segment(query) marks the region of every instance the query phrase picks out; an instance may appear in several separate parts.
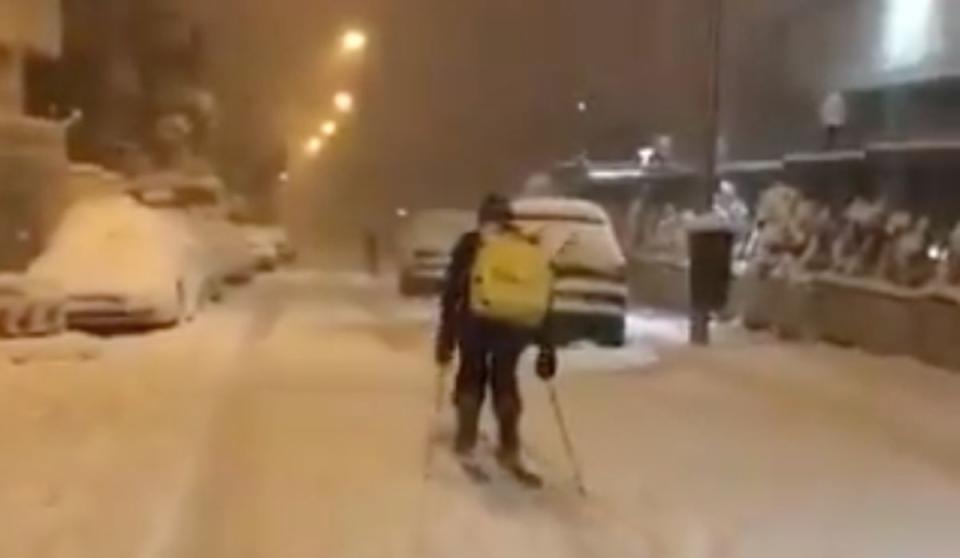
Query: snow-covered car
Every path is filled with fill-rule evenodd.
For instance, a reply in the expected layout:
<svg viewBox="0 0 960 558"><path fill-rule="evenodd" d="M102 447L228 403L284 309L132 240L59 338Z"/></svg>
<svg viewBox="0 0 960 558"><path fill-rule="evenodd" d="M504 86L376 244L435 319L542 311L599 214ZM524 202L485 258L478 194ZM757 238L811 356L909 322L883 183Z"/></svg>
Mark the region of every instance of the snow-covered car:
<svg viewBox="0 0 960 558"><path fill-rule="evenodd" d="M402 294L409 296L435 294L442 289L446 269L450 261L451 252L459 237L475 226L476 218L472 213L458 210L439 209L418 212L410 216L405 222L400 232L399 240L399 260L400 266L399 287Z"/></svg>
<svg viewBox="0 0 960 558"><path fill-rule="evenodd" d="M66 328L65 307L63 297L54 286L19 274L6 273L0 275L0 337L25 337L52 335L63 332Z"/></svg>
<svg viewBox="0 0 960 558"><path fill-rule="evenodd" d="M286 230L280 227L265 227L263 233L267 238L274 245L277 252L278 262L282 264L289 264L296 261L298 254Z"/></svg>
<svg viewBox="0 0 960 558"><path fill-rule="evenodd" d="M258 265L257 256L242 227L228 220L228 205L224 185L213 175L194 176L175 172L166 172L142 177L129 187L128 193L143 206L171 213L179 212L204 250L204 258L219 283L241 284L251 280L257 270Z"/></svg>
<svg viewBox="0 0 960 558"><path fill-rule="evenodd" d="M252 227L246 226L244 230L245 237L250 250L255 260L257 269L261 271L273 271L279 264L279 257L276 245L263 235L258 227Z"/></svg>
<svg viewBox="0 0 960 558"><path fill-rule="evenodd" d="M167 213L142 206L126 195L118 195L82 201L68 210L53 236L49 247L29 268L30 279L56 285L64 293L66 321L71 328L90 329L167 326L192 319L207 300L214 296L216 289L210 268L204 265L202 249L184 222Z"/></svg>
<svg viewBox="0 0 960 558"><path fill-rule="evenodd" d="M193 174L176 171L164 171L141 176L128 185L128 193L145 206L186 209L213 217L227 218L229 211L229 204L226 188L222 181L214 175L205 173Z"/></svg>
<svg viewBox="0 0 960 558"><path fill-rule="evenodd" d="M207 249L206 254L207 261L214 267L216 276L221 283L242 284L250 281L255 275L258 269L258 259L242 228L238 225L219 217L190 213L191 222L195 235Z"/></svg>
<svg viewBox="0 0 960 558"><path fill-rule="evenodd" d="M525 198L513 202L515 223L526 232L539 238L553 260L556 272L553 312L555 333L561 342L590 340L604 346L620 347L625 343L628 296L626 261L613 229L609 216L600 206L585 200L561 198Z"/></svg>
<svg viewBox="0 0 960 558"><path fill-rule="evenodd" d="M249 247L254 256L258 269L265 271L270 271L283 264L291 262L295 258L295 254L290 245L286 232L280 227L248 225L242 228Z"/></svg>

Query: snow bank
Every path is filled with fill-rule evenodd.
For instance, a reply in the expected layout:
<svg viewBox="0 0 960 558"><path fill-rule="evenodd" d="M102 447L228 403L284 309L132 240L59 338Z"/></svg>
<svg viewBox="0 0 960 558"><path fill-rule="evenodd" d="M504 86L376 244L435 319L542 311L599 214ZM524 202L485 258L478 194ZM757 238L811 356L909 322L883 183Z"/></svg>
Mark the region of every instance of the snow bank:
<svg viewBox="0 0 960 558"><path fill-rule="evenodd" d="M0 358L18 366L42 363L62 362L67 363L93 360L99 357L101 353L101 346L91 338L82 334L70 333L55 338L45 339L28 339L10 340L0 343Z"/></svg>
<svg viewBox="0 0 960 558"><path fill-rule="evenodd" d="M142 338L96 340L75 336L53 341L0 345L3 355L17 353L17 345L30 352L30 359L15 367L0 357L0 422L5 430L0 440L0 469L3 473L3 488L0 492L0 555L14 557L104 557L141 556L142 546L169 503L184 487L179 485L191 456L197 455L219 379L232 362L244 322L209 318L208 323ZM73 358L78 353L97 356L95 360Z"/></svg>

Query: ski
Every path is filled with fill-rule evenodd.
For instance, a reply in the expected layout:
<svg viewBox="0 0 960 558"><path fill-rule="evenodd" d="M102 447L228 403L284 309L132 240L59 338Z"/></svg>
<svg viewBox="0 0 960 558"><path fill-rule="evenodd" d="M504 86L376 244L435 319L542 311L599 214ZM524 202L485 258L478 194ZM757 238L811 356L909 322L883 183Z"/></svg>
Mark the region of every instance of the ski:
<svg viewBox="0 0 960 558"><path fill-rule="evenodd" d="M461 469L470 480L478 484L488 484L492 482L492 478L482 465L472 458L457 457Z"/></svg>
<svg viewBox="0 0 960 558"><path fill-rule="evenodd" d="M521 465L509 464L498 460L501 469L520 485L526 488L538 490L544 488L544 482L541 476L533 472Z"/></svg>

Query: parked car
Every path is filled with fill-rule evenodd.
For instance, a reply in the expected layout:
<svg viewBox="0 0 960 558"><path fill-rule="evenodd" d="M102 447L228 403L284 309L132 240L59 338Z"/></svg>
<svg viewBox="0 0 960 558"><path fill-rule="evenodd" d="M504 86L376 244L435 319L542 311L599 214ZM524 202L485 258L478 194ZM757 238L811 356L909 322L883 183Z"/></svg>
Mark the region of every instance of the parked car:
<svg viewBox="0 0 960 558"><path fill-rule="evenodd" d="M54 286L37 280L32 280L22 274L0 274L0 337L29 337L53 335L63 332L66 328L65 306L63 297Z"/></svg>
<svg viewBox="0 0 960 558"><path fill-rule="evenodd" d="M450 261L451 252L459 237L475 226L475 216L470 212L455 210L440 209L417 212L407 218L399 234L399 261L400 265L399 288L402 295L411 296L437 294L442 288L446 269Z"/></svg>
<svg viewBox="0 0 960 558"><path fill-rule="evenodd" d="M215 280L221 284L241 284L250 281L257 272L258 259L242 228L228 219L229 209L224 186L216 177L205 175L195 176L172 172L166 172L142 177L130 186L128 193L143 206L173 214L179 213L181 219L188 227L205 252L204 257L208 266L212 267Z"/></svg>
<svg viewBox="0 0 960 558"><path fill-rule="evenodd" d="M619 347L625 344L628 295L625 258L617 240L609 217L599 205L585 200L560 198L528 198L515 201L513 207L516 223L526 232L538 237L553 258L556 271L555 298L553 304L555 333L561 343L590 339L603 346Z"/></svg>
<svg viewBox="0 0 960 558"><path fill-rule="evenodd" d="M190 220L196 235L207 248L206 257L215 270L215 275L222 284L243 284L251 281L258 271L258 261L257 256L240 226L221 218L190 212Z"/></svg>
<svg viewBox="0 0 960 558"><path fill-rule="evenodd" d="M167 326L192 319L203 305L216 291L211 268L205 264L203 249L184 222L164 212L144 207L123 194L79 202L68 211L54 235L49 247L31 266L28 273L31 279L57 285L64 292L66 321L71 328L97 330L106 328Z"/></svg>
<svg viewBox="0 0 960 558"><path fill-rule="evenodd" d="M258 269L265 271L270 271L281 265L291 263L297 257L291 246L286 233L282 228L273 226L265 226L249 225L242 228L249 247L254 256Z"/></svg>

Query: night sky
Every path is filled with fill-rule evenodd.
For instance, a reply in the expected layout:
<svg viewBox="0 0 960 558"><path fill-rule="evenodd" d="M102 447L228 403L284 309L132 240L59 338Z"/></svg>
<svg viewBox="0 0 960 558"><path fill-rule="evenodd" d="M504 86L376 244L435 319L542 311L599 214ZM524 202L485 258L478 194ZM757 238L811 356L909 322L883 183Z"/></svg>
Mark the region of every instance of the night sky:
<svg viewBox="0 0 960 558"><path fill-rule="evenodd" d="M329 98L338 87L361 90L360 109L336 144L323 155L314 174L330 197L333 190L388 207L394 204L429 205L470 202L487 190L516 190L530 172L579 153L585 144L610 135L635 144L666 128L695 135L703 99L705 21L692 18L677 30L675 23L702 12L705 0L409 0L399 1L231 0L229 17L211 17L212 70L224 109L221 149L227 162L248 162L273 141L303 138L328 111ZM361 68L335 60L337 33L352 24L368 27L374 42ZM589 100L591 110L585 118L575 110L579 99Z"/></svg>

